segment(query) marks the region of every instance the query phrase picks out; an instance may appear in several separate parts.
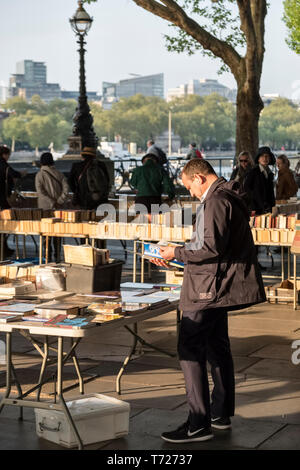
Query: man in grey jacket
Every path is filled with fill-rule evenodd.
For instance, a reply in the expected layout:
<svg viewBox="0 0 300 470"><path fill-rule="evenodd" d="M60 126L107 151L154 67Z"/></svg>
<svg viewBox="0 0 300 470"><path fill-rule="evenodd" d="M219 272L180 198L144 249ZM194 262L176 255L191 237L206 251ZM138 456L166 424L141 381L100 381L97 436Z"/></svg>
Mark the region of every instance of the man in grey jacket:
<svg viewBox="0 0 300 470"><path fill-rule="evenodd" d="M234 415L234 372L228 332L227 310L241 309L265 301L265 294L249 223L249 217L247 207L238 192L239 184L233 181L228 182L223 178L218 178L210 164L203 159L193 159L186 164L182 173L182 181L192 196L197 197L201 203L198 213L201 220L196 220L196 229L190 243L182 247L161 247L161 254L165 260L176 259L184 263L184 275L179 308L183 311L179 332L178 349L180 364L184 374L189 410L188 421L174 431L163 433L161 437L166 441L179 443L208 440L213 437L211 428L222 429L229 429L231 425L230 417ZM210 400L206 361L211 364L211 370L214 386Z"/></svg>

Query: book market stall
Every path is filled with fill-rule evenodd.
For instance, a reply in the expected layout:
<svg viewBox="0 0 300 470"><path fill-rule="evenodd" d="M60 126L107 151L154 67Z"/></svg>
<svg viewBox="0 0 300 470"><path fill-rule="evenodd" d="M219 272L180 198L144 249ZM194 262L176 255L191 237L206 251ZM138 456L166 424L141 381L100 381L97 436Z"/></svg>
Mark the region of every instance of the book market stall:
<svg viewBox="0 0 300 470"><path fill-rule="evenodd" d="M100 342L107 332L124 327L132 336L132 344L116 377L116 392L121 395L121 380L127 365L136 353L138 343L168 355L173 354L148 343L139 333L139 325L146 320L161 316L169 312L174 312L174 323L178 326L181 317L178 306L184 267L175 260L171 262L164 283L145 283L145 262L154 257L159 257L159 244L183 244L193 238L193 226L185 220L184 211L196 212L198 204L194 201L186 201L177 208L152 216L151 223L144 217L130 218L125 222L120 213L116 212L116 220L108 220L105 216L97 217L95 211L64 210L44 211L37 209L10 209L0 212L1 255L0 272L0 331L6 342L6 390L0 402L0 413L5 405L19 406L21 417L23 406L36 409L37 434L48 439L58 439L58 432L49 431L47 412L62 413L73 437L65 441L59 441L62 445L81 448L91 440L85 441L79 426L70 410L72 405L64 400L64 365L72 360L77 376L80 395L84 393L84 383L77 354L78 346L82 339L97 336ZM283 203L276 213L253 217L249 221L254 243L258 245L281 247L281 283L286 282L285 286L265 286L269 303L288 299L296 310L298 301L297 262L300 227L297 207L291 204L284 213ZM12 344L14 334L20 334L32 344L41 357L41 364L38 379L34 386L24 392L13 363ZM34 235L39 241L39 260L20 259L20 252L16 249L16 260L3 260L3 244L5 233L23 237L23 255L26 254L25 237ZM133 242L133 263L132 282L122 282L122 268L125 261L112 258L110 250L106 246L107 240L129 240ZM62 237L63 263L49 263L49 237ZM50 365L56 366L54 403L41 400L41 392L44 385L54 378L47 374ZM109 405L120 406L127 417L119 429L105 438L110 439L128 433L128 408L120 402ZM70 242L72 238L84 239L85 244L74 245ZM104 399L99 396L88 397L84 395L82 399L90 398L93 403ZM287 280L284 268L285 250L287 250ZM140 260L140 282L137 282L138 273L137 266ZM291 267L291 255L293 255L293 271ZM99 248L98 240L103 242ZM282 291L285 287L288 293Z"/></svg>

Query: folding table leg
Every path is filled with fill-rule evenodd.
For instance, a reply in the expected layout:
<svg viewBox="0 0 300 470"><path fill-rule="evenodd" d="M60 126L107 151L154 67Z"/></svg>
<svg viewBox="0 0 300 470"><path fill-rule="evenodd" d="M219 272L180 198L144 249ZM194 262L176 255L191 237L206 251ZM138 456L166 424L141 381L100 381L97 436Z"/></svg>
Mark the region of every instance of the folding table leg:
<svg viewBox="0 0 300 470"><path fill-rule="evenodd" d="M65 414L70 426L74 433L76 437L78 444L78 449L83 449L83 444L76 427L73 420L70 412L65 402L63 397L62 386L62 379L63 357L63 337L58 337L57 365L57 389L58 403L62 406L62 410Z"/></svg>
<svg viewBox="0 0 300 470"><path fill-rule="evenodd" d="M40 399L40 395L43 383L44 375L46 367L49 354L49 349L48 336L46 336L45 339L44 344L44 348L43 359L41 368L40 372L39 381L38 380L39 387L37 391L36 398L38 402Z"/></svg>
<svg viewBox="0 0 300 470"><path fill-rule="evenodd" d="M9 397L11 389L11 374L12 376L11 367L12 363L11 356L11 332L7 332L6 335L6 389L3 397L0 403L0 414L4 406L4 400Z"/></svg>

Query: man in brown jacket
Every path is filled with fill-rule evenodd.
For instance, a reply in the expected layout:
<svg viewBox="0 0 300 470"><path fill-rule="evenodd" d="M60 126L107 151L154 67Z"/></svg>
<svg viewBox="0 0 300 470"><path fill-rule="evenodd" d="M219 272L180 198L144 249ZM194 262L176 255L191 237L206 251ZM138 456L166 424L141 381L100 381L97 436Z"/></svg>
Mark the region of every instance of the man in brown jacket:
<svg viewBox="0 0 300 470"><path fill-rule="evenodd" d="M206 160L194 159L185 164L182 174L182 181L192 196L197 197L202 203L198 210L194 233L191 242L182 247L161 247L161 254L165 260L175 259L184 262L184 275L179 308L183 311L178 342L178 353L185 380L189 412L188 421L174 431L163 433L161 437L166 441L179 443L208 440L214 437L210 428L229 429L231 425L230 417L234 415L234 370L228 335L228 310L241 309L265 301L265 294L249 223L249 217L247 207L238 192L239 184L233 181L228 182L223 178L218 178L210 164ZM206 364L207 360L211 365L211 370L214 386L210 401L208 380Z"/></svg>

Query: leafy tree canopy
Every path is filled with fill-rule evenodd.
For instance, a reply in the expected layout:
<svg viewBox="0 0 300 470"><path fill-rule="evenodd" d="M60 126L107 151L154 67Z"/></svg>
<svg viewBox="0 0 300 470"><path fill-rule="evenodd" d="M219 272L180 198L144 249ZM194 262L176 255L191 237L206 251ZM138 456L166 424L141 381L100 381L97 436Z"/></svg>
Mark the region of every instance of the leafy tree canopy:
<svg viewBox="0 0 300 470"><path fill-rule="evenodd" d="M284 0L284 14L283 19L287 27L288 31L288 36L286 40L287 43L292 50L298 54L300 54L300 0Z"/></svg>

